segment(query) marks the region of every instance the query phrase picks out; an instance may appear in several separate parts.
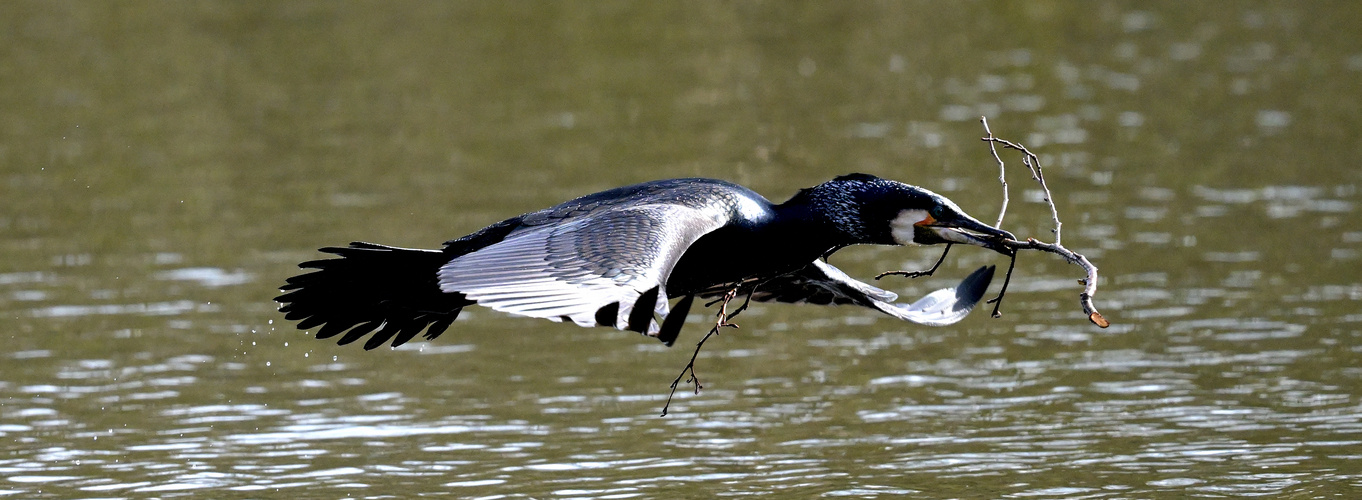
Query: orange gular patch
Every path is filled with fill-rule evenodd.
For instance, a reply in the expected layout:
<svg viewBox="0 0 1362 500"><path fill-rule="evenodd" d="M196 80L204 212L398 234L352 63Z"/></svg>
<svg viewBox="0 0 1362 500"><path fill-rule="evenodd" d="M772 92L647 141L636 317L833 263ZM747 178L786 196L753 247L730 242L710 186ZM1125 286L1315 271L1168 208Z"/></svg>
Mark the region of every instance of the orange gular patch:
<svg viewBox="0 0 1362 500"><path fill-rule="evenodd" d="M930 215L926 215L924 219L915 223L914 225L919 226L929 226L935 224L937 221Z"/></svg>

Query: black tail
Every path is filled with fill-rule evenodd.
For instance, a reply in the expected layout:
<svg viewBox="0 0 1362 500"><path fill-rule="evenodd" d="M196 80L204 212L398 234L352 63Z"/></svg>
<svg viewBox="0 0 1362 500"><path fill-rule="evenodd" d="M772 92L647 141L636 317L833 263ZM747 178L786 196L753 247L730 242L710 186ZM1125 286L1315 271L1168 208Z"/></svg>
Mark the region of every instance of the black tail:
<svg viewBox="0 0 1362 500"><path fill-rule="evenodd" d="M340 345L349 344L377 329L376 333L365 343L365 349L373 349L392 340L392 347L400 346L426 329L425 338L432 339L444 332L464 307L472 303L461 294L443 294L438 285L437 270L451 258L442 251L406 249L354 241L349 247L327 247L319 251L338 255L342 258L304 262L298 267L319 269L314 272L291 277L281 289L285 293L275 298L287 320L298 320L298 329L307 329L322 326L315 336L324 339L346 333L338 340Z"/></svg>

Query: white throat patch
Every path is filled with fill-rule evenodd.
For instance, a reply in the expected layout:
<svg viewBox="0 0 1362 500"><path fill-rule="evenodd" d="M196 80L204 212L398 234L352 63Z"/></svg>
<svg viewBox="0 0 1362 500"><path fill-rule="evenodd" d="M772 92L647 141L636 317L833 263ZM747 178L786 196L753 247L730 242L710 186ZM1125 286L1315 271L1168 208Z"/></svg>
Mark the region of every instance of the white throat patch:
<svg viewBox="0 0 1362 500"><path fill-rule="evenodd" d="M907 209L901 211L890 223L892 236L897 244L904 245L914 244L915 224L929 218L928 211L917 209Z"/></svg>

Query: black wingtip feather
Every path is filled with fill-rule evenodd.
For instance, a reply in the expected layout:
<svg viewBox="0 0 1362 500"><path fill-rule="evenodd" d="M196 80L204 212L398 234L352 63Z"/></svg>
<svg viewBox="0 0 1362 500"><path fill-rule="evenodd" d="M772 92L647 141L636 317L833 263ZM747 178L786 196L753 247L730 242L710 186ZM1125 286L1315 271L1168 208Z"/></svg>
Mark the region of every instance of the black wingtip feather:
<svg viewBox="0 0 1362 500"><path fill-rule="evenodd" d="M595 314L595 320L599 326L612 327L616 327L618 322L619 302L613 302L610 304L599 308Z"/></svg>
<svg viewBox="0 0 1362 500"><path fill-rule="evenodd" d="M399 333L404 329L412 325L408 322L391 321L375 333L369 339L363 346L365 350L372 350L386 343L391 338Z"/></svg>
<svg viewBox="0 0 1362 500"><path fill-rule="evenodd" d="M337 342L338 345L347 345L354 342L368 334L384 323L380 320L363 323L353 328L344 335Z"/></svg>
<svg viewBox="0 0 1362 500"><path fill-rule="evenodd" d="M325 323L325 319L317 316L313 316L302 320L297 324L297 328L301 330L307 330L321 325Z"/></svg>
<svg viewBox="0 0 1362 500"><path fill-rule="evenodd" d="M628 319L627 328L629 330L641 333L645 333L653 317L655 307L659 291L659 287L654 287L641 294L635 303Z"/></svg>
<svg viewBox="0 0 1362 500"><path fill-rule="evenodd" d="M348 248L353 249L385 250L389 250L393 248L389 246L365 242L359 241L351 241Z"/></svg>
<svg viewBox="0 0 1362 500"><path fill-rule="evenodd" d="M368 350L391 341L394 347L411 339L425 330L427 338L434 338L448 328L463 306L471 303L462 294L442 292L438 284L438 269L452 257L440 251L405 249L355 241L347 247L325 247L320 252L340 256L304 262L299 267L315 270L287 278L275 300L287 320L300 321L298 327L305 330L320 327L314 335L321 340L341 336L337 343L342 345L355 342L382 326L364 345Z"/></svg>
<svg viewBox="0 0 1362 500"><path fill-rule="evenodd" d="M959 310L971 308L983 297L995 273L996 266L990 265L981 267L973 272L956 287L957 303L955 309Z"/></svg>
<svg viewBox="0 0 1362 500"><path fill-rule="evenodd" d="M444 333L461 312L461 309L456 309L445 318L437 320L430 324L424 337L428 340L431 340Z"/></svg>
<svg viewBox="0 0 1362 500"><path fill-rule="evenodd" d="M314 337L318 339L327 339L333 337L358 324L358 320L338 319L331 319L327 324L314 334Z"/></svg>
<svg viewBox="0 0 1362 500"><path fill-rule="evenodd" d="M668 347L672 346L679 335L681 329L684 324L686 317L695 297L694 295L688 295L680 300L675 307L670 310L661 327L657 338Z"/></svg>

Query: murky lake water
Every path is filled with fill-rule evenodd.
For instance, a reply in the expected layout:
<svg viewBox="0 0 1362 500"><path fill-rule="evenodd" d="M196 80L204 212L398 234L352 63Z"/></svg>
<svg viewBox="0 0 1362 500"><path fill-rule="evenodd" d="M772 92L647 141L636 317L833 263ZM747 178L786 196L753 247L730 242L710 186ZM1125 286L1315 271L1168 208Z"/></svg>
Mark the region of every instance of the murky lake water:
<svg viewBox="0 0 1362 500"><path fill-rule="evenodd" d="M0 334L0 494L20 498L274 497L693 498L709 496L999 498L1353 497L1362 487L1362 172L1355 153L1362 122L1362 13L1357 3L1181 3L603 4L106 3L6 2L0 6ZM1087 324L1077 305L1079 270L1045 254L1023 254L1000 320L981 312L952 327L928 329L852 308L756 306L701 354L702 394L681 394L668 417L657 416L705 321L697 314L674 350L629 333L520 319L474 309L437 340L372 352L311 339L275 312L276 287L319 247L360 240L429 248L503 218L608 187L657 178L705 175L740 182L777 200L838 174L859 170L938 189L982 220L993 221L1001 201L996 168L980 141L979 115L989 115L994 132L1042 152L1063 220L1066 245L1091 257L1104 271L1096 303L1115 324L1104 331ZM832 261L856 277L931 265L936 250L862 247L839 252ZM1004 228L1048 239L1049 215L1018 161L1011 157L1012 200ZM910 296L950 284L978 265L1006 263L978 249L956 251L936 278L880 282Z"/></svg>

